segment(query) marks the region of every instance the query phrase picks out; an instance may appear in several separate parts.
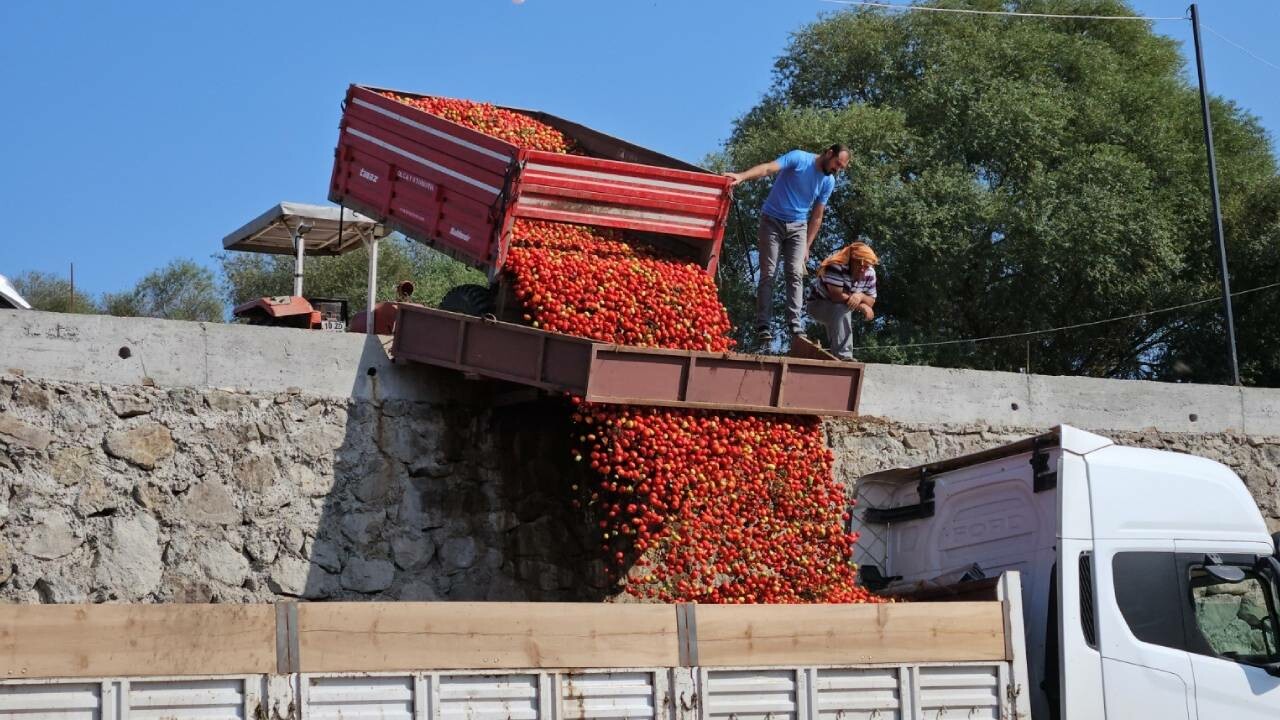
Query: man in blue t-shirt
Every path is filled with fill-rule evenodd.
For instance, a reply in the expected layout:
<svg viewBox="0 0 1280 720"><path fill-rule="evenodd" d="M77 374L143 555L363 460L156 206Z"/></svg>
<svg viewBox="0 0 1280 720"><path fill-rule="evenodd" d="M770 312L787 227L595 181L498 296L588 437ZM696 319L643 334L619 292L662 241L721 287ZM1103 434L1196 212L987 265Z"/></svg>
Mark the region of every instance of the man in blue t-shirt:
<svg viewBox="0 0 1280 720"><path fill-rule="evenodd" d="M734 186L745 181L777 174L776 178L762 209L758 234L760 276L757 291L757 339L766 346L773 340L770 322L774 277L780 254L783 259L786 295L786 319L792 335L803 335L804 276L809 250L821 226L825 208L834 186L834 176L849 164L849 151L843 144L834 144L818 155L800 150L791 150L773 161L761 164L740 173L725 173Z"/></svg>

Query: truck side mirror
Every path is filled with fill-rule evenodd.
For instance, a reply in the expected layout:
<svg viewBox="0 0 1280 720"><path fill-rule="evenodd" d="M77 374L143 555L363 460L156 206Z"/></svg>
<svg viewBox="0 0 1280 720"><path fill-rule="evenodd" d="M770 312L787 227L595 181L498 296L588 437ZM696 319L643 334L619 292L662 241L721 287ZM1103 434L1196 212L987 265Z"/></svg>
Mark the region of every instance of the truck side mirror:
<svg viewBox="0 0 1280 720"><path fill-rule="evenodd" d="M1243 568L1232 565L1223 565L1220 558L1211 554L1206 559L1206 563L1204 567L1205 572L1218 581L1229 583L1236 583L1243 582L1247 576Z"/></svg>
<svg viewBox="0 0 1280 720"><path fill-rule="evenodd" d="M1273 542L1274 555L1280 555L1280 531L1271 534Z"/></svg>
<svg viewBox="0 0 1280 720"><path fill-rule="evenodd" d="M1280 662L1275 663L1269 663L1261 667L1270 675L1274 677L1280 677Z"/></svg>

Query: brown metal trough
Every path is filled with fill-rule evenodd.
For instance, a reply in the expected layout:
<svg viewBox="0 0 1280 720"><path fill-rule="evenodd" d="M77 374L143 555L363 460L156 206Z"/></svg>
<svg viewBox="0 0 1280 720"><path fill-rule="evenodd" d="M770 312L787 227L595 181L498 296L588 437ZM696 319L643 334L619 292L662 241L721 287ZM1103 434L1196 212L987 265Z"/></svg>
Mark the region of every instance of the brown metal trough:
<svg viewBox="0 0 1280 720"><path fill-rule="evenodd" d="M395 359L419 362L549 390L569 392L592 402L757 412L845 416L856 415L863 373L862 364L781 357L642 348L601 343L584 338L413 305L399 305L391 353Z"/></svg>

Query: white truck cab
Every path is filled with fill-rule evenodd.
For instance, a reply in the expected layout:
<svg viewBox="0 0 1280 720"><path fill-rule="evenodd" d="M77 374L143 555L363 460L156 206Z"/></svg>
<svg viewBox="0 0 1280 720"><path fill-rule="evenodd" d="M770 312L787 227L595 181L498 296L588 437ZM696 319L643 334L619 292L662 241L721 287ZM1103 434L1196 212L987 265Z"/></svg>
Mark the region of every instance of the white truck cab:
<svg viewBox="0 0 1280 720"><path fill-rule="evenodd" d="M1030 706L1035 720L1150 719L1246 720L1280 718L1280 640L1277 635L1280 573L1276 544L1244 483L1226 466L1197 456L1121 446L1106 438L1063 425L1046 434L993 450L913 468L884 471L860 478L852 525L861 534L858 549L864 583L891 592L917 592L1016 570L1022 573Z"/></svg>

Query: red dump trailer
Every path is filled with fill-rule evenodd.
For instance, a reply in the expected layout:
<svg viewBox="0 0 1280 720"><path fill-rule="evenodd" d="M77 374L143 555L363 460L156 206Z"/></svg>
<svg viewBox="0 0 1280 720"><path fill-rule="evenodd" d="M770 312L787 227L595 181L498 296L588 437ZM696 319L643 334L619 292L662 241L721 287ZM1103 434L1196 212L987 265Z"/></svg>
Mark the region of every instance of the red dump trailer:
<svg viewBox="0 0 1280 720"><path fill-rule="evenodd" d="M329 196L330 200L374 218L412 238L489 272L492 280L504 261L514 219L527 218L614 228L643 235L647 241L700 263L710 274L715 272L730 201L729 181L724 177L544 112L505 108L528 115L566 134L585 156L524 149L385 96L389 92L414 99L427 96L352 84L345 101Z"/></svg>

